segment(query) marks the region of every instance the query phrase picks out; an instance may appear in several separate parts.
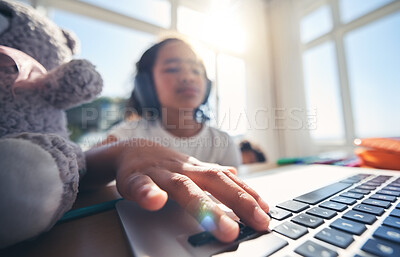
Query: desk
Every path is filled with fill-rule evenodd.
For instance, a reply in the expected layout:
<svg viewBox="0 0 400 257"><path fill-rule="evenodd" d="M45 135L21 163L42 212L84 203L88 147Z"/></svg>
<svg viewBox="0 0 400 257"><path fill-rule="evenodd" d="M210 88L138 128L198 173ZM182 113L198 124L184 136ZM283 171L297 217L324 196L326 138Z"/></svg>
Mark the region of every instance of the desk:
<svg viewBox="0 0 400 257"><path fill-rule="evenodd" d="M0 251L0 257L93 257L109 257L107 256L129 257L133 256L118 217L117 210L112 210L55 225L52 229L33 240L21 243ZM121 197L117 191L114 182L109 185L96 191L80 193L72 209L79 208L119 198ZM246 175L273 167L273 166L265 164L263 165L246 165L239 173Z"/></svg>
<svg viewBox="0 0 400 257"><path fill-rule="evenodd" d="M105 212L55 225L49 232L45 233L33 240L21 243L0 251L0 257L44 257L48 256L67 257L98 257L107 256L130 257L132 256L128 243L126 241L124 233L115 209ZM94 204L119 198L121 197L116 190L115 183L96 191L83 193L79 194L76 202L73 208L78 208Z"/></svg>

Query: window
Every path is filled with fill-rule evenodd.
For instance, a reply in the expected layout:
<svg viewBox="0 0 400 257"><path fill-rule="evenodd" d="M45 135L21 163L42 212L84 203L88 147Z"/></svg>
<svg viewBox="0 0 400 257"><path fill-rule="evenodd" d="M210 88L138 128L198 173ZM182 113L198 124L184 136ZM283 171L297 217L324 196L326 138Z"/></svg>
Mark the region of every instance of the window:
<svg viewBox="0 0 400 257"><path fill-rule="evenodd" d="M50 15L53 20L61 27L73 31L77 36L81 45L81 54L75 57L89 60L95 65L98 72L102 75L103 81L103 89L100 98L90 103L67 110L68 126L71 133L70 138L75 141L78 141L83 149L87 149L92 145L102 141L104 132L117 122L124 118L124 113L125 99L129 98L133 87L132 81L135 70L135 61L138 60L144 50L150 46L155 40L155 36L138 31L128 29L108 23L67 12L62 11L57 9L53 9ZM93 31L101 31L94 38Z"/></svg>
<svg viewBox="0 0 400 257"><path fill-rule="evenodd" d="M182 6L178 7L178 31L208 43L216 47L238 53L244 53L246 46L246 34L244 30L241 17L235 10L229 11L215 11L207 14Z"/></svg>
<svg viewBox="0 0 400 257"><path fill-rule="evenodd" d="M136 18L153 24L167 29L170 25L171 15L171 6L169 1L165 0L145 0L147 1L139 0L118 0L117 4L115 1L106 0L81 0L82 2L86 2L103 8L112 10L118 12L122 14Z"/></svg>
<svg viewBox="0 0 400 257"><path fill-rule="evenodd" d="M38 0L34 3L61 27L71 30L76 34L81 44L81 53L74 57L90 60L102 76L104 83L103 91L100 98L91 103L83 105L68 111L67 115L73 140L78 141L86 134L94 135L109 128L113 123L123 118L123 109L125 99L129 97L133 86L132 81L135 70L135 64L145 49L158 40L160 36L175 34L185 34L187 39L195 46L196 50L203 59L207 70L208 76L213 82L213 86L209 100L211 112L210 117L218 117L219 109L228 104L227 100L231 92L227 89L230 85L234 92L245 92L245 68L244 55L246 35L244 33L241 15L241 7L239 2L218 4L209 5L205 3L189 4L189 8L179 1L174 4L169 0L121 0L117 3L105 0L51 1ZM229 53L235 55L233 63L227 64L222 68L217 68L217 56ZM245 100L245 93L237 93L237 103L243 104ZM227 72L229 65L234 67L236 80L232 81L231 73ZM243 128L232 132L233 133L244 133ZM214 119L211 123L217 125L218 121ZM85 13L91 13L90 19ZM223 62L225 57L220 57ZM108 17L104 16L113 13Z"/></svg>
<svg viewBox="0 0 400 257"><path fill-rule="evenodd" d="M76 57L80 58L84 58L89 60L96 65L96 67L102 76L104 81L104 87L102 92L102 96L128 98L132 89L132 79L135 69L135 61L139 59L144 50L152 44L155 40L155 36L138 31L128 29L108 23L55 9L51 11L51 17L60 27L68 29L74 32L77 36L81 44L81 54ZM97 31L94 37L93 31Z"/></svg>
<svg viewBox="0 0 400 257"><path fill-rule="evenodd" d="M354 115L355 135L358 137L390 137L399 136L400 130L400 105L399 101L400 93L400 33L392 33L400 28L400 12L396 13L360 28L349 33L344 38L349 78L349 85L351 94L352 106Z"/></svg>
<svg viewBox="0 0 400 257"><path fill-rule="evenodd" d="M390 137L399 135L400 123L400 106L397 99L400 94L400 48L400 35L398 31L400 24L400 5L397 1L385 0L332 0L327 5L325 1L315 0L312 4L307 6L311 1L304 1L304 15L300 23L300 37L303 44L303 73L307 104L309 108L315 105L317 114L317 127L315 131L309 131L314 143L329 145L333 142L344 142L351 146L354 137ZM314 11L306 10L311 7L323 5ZM356 23L351 21L359 19Z"/></svg>
<svg viewBox="0 0 400 257"><path fill-rule="evenodd" d="M301 41L304 43L308 42L328 32L332 29L332 19L330 10L329 6L325 5L314 11L302 18L300 26L301 32Z"/></svg>
<svg viewBox="0 0 400 257"><path fill-rule="evenodd" d="M376 9L387 4L388 3L394 1L392 0L340 0L339 2L340 14L342 23L346 23L351 21Z"/></svg>
<svg viewBox="0 0 400 257"><path fill-rule="evenodd" d="M219 97L218 106L218 128L219 128L228 132L232 135L237 135L244 134L246 131L248 122L247 121L248 118L245 107L246 106L245 99L245 66L244 61L238 58L224 54L220 54L217 61L218 79L218 93Z"/></svg>
<svg viewBox="0 0 400 257"><path fill-rule="evenodd" d="M316 118L317 124L315 129L310 131L312 139L320 141L344 141L344 128L338 79L337 72L337 65L335 57L335 51L333 42L330 41L316 47L308 50L303 54L303 60L305 87L307 93L306 98L308 106L308 109L316 111Z"/></svg>

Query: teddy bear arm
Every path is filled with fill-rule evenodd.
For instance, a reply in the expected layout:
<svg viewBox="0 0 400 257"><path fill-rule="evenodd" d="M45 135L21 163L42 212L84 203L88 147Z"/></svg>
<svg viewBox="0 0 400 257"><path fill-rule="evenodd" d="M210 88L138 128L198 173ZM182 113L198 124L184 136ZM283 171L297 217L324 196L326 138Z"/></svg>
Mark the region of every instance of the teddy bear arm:
<svg viewBox="0 0 400 257"><path fill-rule="evenodd" d="M73 60L50 71L45 78L43 82L42 93L44 99L59 109L67 109L91 100L95 98L101 91L103 82L100 74L96 71L94 66L88 60Z"/></svg>

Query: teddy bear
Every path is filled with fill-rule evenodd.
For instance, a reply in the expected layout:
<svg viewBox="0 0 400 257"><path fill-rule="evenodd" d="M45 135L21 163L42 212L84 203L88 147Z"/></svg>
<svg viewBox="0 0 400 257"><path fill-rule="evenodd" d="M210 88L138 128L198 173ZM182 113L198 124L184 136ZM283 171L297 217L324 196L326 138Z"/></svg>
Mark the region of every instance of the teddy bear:
<svg viewBox="0 0 400 257"><path fill-rule="evenodd" d="M71 208L77 196L79 180L85 170L85 157L80 147L68 139L65 110L92 100L102 91L102 78L89 61L72 59L78 47L77 40L73 34L60 28L49 19L31 7L15 1L1 0L0 5L0 249L27 239L33 238L50 229L64 213Z"/></svg>

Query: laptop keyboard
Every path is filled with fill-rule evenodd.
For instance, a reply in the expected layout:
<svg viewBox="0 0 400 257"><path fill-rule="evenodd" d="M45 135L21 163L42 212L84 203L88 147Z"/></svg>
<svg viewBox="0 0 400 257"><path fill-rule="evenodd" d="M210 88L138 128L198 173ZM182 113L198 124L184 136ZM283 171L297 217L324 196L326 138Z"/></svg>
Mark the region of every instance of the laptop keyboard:
<svg viewBox="0 0 400 257"><path fill-rule="evenodd" d="M377 176L366 174L359 174L324 187L279 204L270 210L269 214L273 220L280 221L278 225L272 228L272 232L267 234L266 241L271 246L267 252L263 252L263 256L268 256L286 248L291 241L299 241L312 230L316 231L313 238L308 238L305 242L301 242L292 250L299 255L307 257L322 257L339 256L337 248L346 249L354 242L357 237L361 237L385 212L390 212L374 232L370 238L365 238L366 242L361 247L360 253L367 253L371 256L393 257L400 256L400 205L397 201L400 195L400 177L385 176L383 175ZM189 237L188 242L194 247L199 247L217 241L210 233L205 231ZM240 231L237 241L242 242L262 235L249 227L239 223ZM325 223L329 223L328 227L318 228Z"/></svg>

